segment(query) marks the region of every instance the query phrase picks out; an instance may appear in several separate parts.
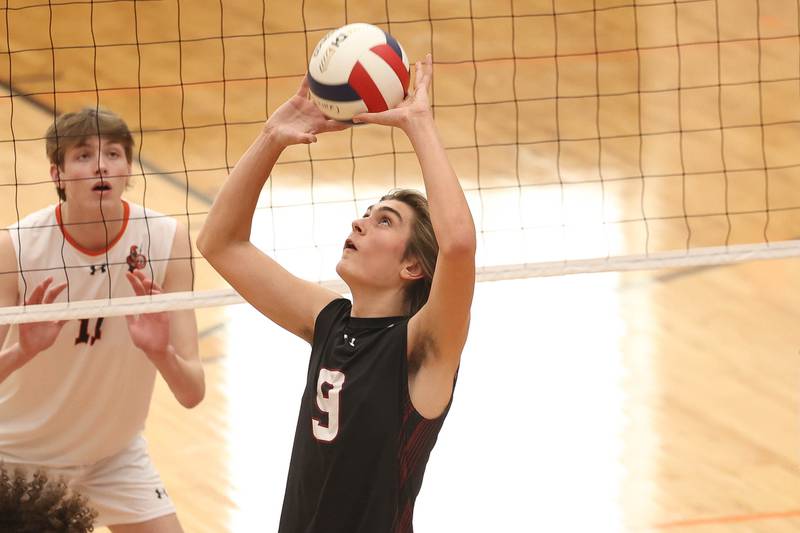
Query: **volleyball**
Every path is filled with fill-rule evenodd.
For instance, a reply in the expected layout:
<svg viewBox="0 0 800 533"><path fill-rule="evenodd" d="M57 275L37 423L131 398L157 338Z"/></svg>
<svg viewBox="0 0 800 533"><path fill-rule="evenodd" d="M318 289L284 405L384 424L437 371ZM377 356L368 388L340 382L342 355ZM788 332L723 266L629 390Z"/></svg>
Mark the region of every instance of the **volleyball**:
<svg viewBox="0 0 800 533"><path fill-rule="evenodd" d="M350 121L354 115L365 112L380 112L397 106L407 95L410 76L408 58L397 40L377 26L364 23L353 23L341 27L327 34L317 45L309 61L308 77L311 99L327 117L343 121Z"/></svg>

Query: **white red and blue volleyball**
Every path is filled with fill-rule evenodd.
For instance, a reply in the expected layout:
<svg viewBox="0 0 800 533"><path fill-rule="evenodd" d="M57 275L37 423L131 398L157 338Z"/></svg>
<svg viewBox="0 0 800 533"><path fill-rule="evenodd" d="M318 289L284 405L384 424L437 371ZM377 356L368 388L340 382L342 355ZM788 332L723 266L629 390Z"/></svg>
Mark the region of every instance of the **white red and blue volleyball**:
<svg viewBox="0 0 800 533"><path fill-rule="evenodd" d="M408 58L397 40L377 26L364 23L352 23L339 28L327 34L316 46L309 63L309 75L310 97L327 117L342 121L350 121L354 115L365 112L380 112L397 106L407 96L410 76Z"/></svg>

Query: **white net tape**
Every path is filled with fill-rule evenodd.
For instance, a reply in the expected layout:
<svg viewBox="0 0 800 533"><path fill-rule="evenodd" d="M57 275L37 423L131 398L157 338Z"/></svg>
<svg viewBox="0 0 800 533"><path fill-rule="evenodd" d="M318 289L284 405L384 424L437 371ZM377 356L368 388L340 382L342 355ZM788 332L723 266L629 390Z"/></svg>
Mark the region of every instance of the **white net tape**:
<svg viewBox="0 0 800 533"><path fill-rule="evenodd" d="M638 255L498 266L478 268L477 281L484 281L598 272L643 270L654 269L723 265L755 260L800 257L800 240L771 243L700 248L688 251L673 251ZM220 306L243 303L243 298L230 288L210 291L169 293L149 296L91 300L30 306L0 307L0 325L51 320L76 319L130 315L146 313ZM347 292L347 287L340 279L321 282L321 285L340 292Z"/></svg>

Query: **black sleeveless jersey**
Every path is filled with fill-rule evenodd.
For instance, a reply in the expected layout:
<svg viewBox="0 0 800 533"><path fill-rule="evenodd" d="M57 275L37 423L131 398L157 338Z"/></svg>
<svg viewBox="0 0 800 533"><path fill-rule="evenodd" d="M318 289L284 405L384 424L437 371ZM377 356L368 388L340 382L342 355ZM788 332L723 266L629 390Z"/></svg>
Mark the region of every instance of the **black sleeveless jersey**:
<svg viewBox="0 0 800 533"><path fill-rule="evenodd" d="M408 317L350 318L351 302L345 299L336 299L320 312L316 321L307 381L301 403L280 523L279 533L411 533L414 502L420 489L427 461L447 412L433 420L424 419L412 406L408 390L408 368L406 354Z"/></svg>

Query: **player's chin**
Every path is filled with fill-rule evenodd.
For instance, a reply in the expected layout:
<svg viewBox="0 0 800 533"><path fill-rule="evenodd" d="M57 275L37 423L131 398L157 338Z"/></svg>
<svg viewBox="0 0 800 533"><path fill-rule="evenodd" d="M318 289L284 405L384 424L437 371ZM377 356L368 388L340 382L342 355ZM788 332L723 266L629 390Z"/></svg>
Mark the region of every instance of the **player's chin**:
<svg viewBox="0 0 800 533"><path fill-rule="evenodd" d="M346 259L344 257L339 260L336 266L335 270L338 276L347 282L347 277L349 277L349 271Z"/></svg>
<svg viewBox="0 0 800 533"><path fill-rule="evenodd" d="M358 270L352 259L348 257L342 257L336 265L336 272L341 279L350 287L352 287L354 283L358 283L359 277Z"/></svg>
<svg viewBox="0 0 800 533"><path fill-rule="evenodd" d="M102 191L98 191L92 190L87 196L86 202L88 207L94 207L95 208L109 206L119 204L121 201L121 192L115 188Z"/></svg>

